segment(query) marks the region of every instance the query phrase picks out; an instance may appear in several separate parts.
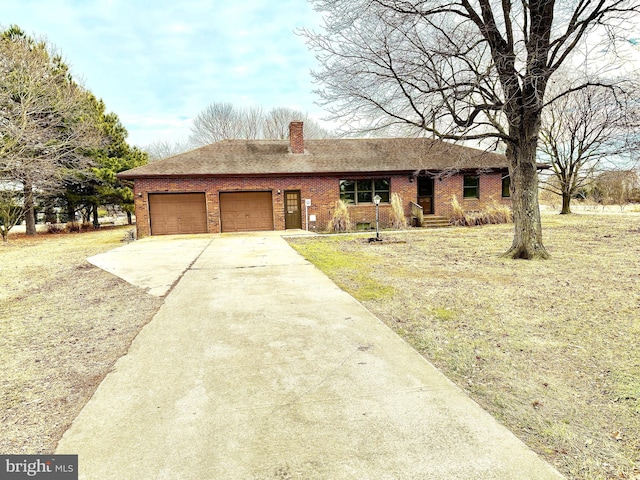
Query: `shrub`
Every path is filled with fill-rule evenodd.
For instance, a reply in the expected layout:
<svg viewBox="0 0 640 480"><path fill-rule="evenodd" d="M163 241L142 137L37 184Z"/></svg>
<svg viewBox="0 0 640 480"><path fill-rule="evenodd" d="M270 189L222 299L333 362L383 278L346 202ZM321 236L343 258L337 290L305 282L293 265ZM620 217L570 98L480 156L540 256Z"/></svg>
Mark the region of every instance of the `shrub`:
<svg viewBox="0 0 640 480"><path fill-rule="evenodd" d="M510 207L497 203L493 198L491 204L485 207L482 211L470 212L465 211L463 206L459 204L456 196L454 195L451 202L453 211L450 220L453 225L460 226L472 226L490 224L512 223L513 219L513 215Z"/></svg>
<svg viewBox="0 0 640 480"><path fill-rule="evenodd" d="M75 232L79 232L80 230L80 226L77 222L71 221L73 222L67 222L66 227L65 225L65 230L69 233Z"/></svg>
<svg viewBox="0 0 640 480"><path fill-rule="evenodd" d="M407 229L407 222L406 218L404 214L404 210L401 197L397 193L393 193L391 197L391 205L392 209L391 214L391 224L394 229Z"/></svg>
<svg viewBox="0 0 640 480"><path fill-rule="evenodd" d="M486 207L482 214L483 223L488 224L494 224L511 223L513 220L513 214L511 208L505 205L500 204L493 200L492 199L492 203Z"/></svg>
<svg viewBox="0 0 640 480"><path fill-rule="evenodd" d="M125 234L123 238L120 240L124 243L128 243L132 242L136 240L136 230L134 229L128 229Z"/></svg>
<svg viewBox="0 0 640 480"><path fill-rule="evenodd" d="M452 213L450 217L451 224L458 226L468 226L467 219L467 214L464 209L459 203L456 195L453 195L451 203L452 207Z"/></svg>
<svg viewBox="0 0 640 480"><path fill-rule="evenodd" d="M56 234L63 233L66 229L59 224L55 223L48 223L47 226L47 233L52 234Z"/></svg>
<svg viewBox="0 0 640 480"><path fill-rule="evenodd" d="M351 228L351 223L347 206L342 200L338 200L335 205L335 208L328 226L328 230L332 232L348 232Z"/></svg>

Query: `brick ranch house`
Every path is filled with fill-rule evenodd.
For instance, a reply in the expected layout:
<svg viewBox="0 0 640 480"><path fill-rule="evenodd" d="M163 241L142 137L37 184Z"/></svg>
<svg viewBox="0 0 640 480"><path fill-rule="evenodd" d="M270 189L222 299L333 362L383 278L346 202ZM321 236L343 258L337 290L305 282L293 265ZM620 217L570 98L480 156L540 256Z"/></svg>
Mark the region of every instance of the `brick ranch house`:
<svg viewBox="0 0 640 480"><path fill-rule="evenodd" d="M326 230L337 202L340 198L347 204L351 222L365 228L376 223L373 196L380 195L380 222L383 227L390 223L391 195L397 193L402 200L407 218L411 215L411 202L421 205L425 215L448 216L452 211L451 202L454 194L466 210L476 210L493 201L510 204L507 161L504 156L434 140L418 138L389 138L304 140L302 122L291 122L289 140L225 140L120 173L119 178L133 180L138 237L167 234L232 232L293 229Z"/></svg>

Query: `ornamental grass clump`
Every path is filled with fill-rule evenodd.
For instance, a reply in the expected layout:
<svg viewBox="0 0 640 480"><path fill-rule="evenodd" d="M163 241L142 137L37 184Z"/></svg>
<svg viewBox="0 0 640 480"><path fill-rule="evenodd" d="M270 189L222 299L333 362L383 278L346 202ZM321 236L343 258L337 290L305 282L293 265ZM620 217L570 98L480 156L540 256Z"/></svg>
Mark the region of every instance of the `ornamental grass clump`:
<svg viewBox="0 0 640 480"><path fill-rule="evenodd" d="M482 213L483 217L484 224L496 224L509 223L513 222L513 213L510 207L498 203L494 200L492 200L492 203L484 209Z"/></svg>
<svg viewBox="0 0 640 480"><path fill-rule="evenodd" d="M328 231L338 233L345 232L351 230L351 223L347 206L342 200L338 200L335 205L335 208L328 226Z"/></svg>
<svg viewBox="0 0 640 480"><path fill-rule="evenodd" d="M510 207L497 203L493 198L491 204L485 207L483 210L470 212L465 211L464 207L459 203L455 194L452 199L452 212L450 220L453 225L460 226L472 226L494 224L511 223L513 220L513 215Z"/></svg>
<svg viewBox="0 0 640 480"><path fill-rule="evenodd" d="M456 195L453 195L451 203L452 207L452 212L450 216L450 224L457 226L466 226L470 225L466 222L468 221L467 214L462 206L458 201Z"/></svg>
<svg viewBox="0 0 640 480"><path fill-rule="evenodd" d="M391 205L392 209L391 214L391 222L392 228L402 230L407 228L407 222L406 218L404 214L404 210L401 197L397 193L393 193L391 197Z"/></svg>

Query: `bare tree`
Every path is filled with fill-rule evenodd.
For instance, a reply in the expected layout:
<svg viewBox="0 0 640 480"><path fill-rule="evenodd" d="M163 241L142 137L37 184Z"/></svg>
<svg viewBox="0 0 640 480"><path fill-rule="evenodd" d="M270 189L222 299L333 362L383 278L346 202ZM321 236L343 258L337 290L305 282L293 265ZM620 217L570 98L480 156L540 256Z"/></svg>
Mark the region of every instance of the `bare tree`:
<svg viewBox="0 0 640 480"><path fill-rule="evenodd" d="M561 214L571 214L570 201L575 195L586 188L603 168L612 168L611 164L625 162L628 154L636 152L638 148L635 136L636 114L635 100L627 93L638 91L630 86L626 90L616 87L589 86L562 96L543 112L539 148L545 160L549 160L553 173L549 181L543 181L544 188L562 197ZM552 86L551 91L566 91L571 89L565 81L560 88Z"/></svg>
<svg viewBox="0 0 640 480"><path fill-rule="evenodd" d="M192 124L191 131L190 143L200 146L216 142L225 139L246 139L261 138L261 120L264 114L260 108L253 108L239 109L227 102L214 102L197 115Z"/></svg>
<svg viewBox="0 0 640 480"><path fill-rule="evenodd" d="M298 111L286 108L275 108L266 113L260 108L236 108L232 104L215 102L206 108L194 119L191 131L190 143L197 146L201 146L225 139L281 139L288 138L290 121L296 120L304 122L304 134L306 138L327 138L331 136L330 132L323 128L306 114Z"/></svg>
<svg viewBox="0 0 640 480"><path fill-rule="evenodd" d="M63 189L65 180L77 169L88 169L91 163L87 150L98 145L101 139L87 91L73 82L67 68L59 56L52 54L45 43L28 38L18 27L12 27L0 36L0 180L21 184L24 195L23 200L27 234L35 235L34 197L36 193L46 194Z"/></svg>
<svg viewBox="0 0 640 480"><path fill-rule="evenodd" d="M144 147L142 150L148 153L149 159L151 162L183 153L197 147L188 141L182 142L178 141L172 142L165 140L161 140L152 143Z"/></svg>
<svg viewBox="0 0 640 480"><path fill-rule="evenodd" d="M288 138L289 132L289 124L293 121L303 121L303 133L305 138L313 139L332 138L332 133L323 127L317 122L310 118L308 114L287 108L280 107L270 110L266 115L263 121L263 137L269 139L284 139Z"/></svg>
<svg viewBox="0 0 640 480"><path fill-rule="evenodd" d="M638 2L627 0L598 1L574 0L563 2L536 0L525 2L477 0L311 0L324 17L324 33L303 31L321 66L313 75L324 86L319 92L329 110L348 125L374 130L396 125L406 125L446 140L461 141L489 141L504 146L509 163L515 230L512 246L504 255L514 258L547 258L548 254L543 244L539 206L536 154L543 109L558 99L546 95L548 82L561 65L576 61L579 42L605 39L612 47L640 9ZM577 89L592 83L588 78Z"/></svg>

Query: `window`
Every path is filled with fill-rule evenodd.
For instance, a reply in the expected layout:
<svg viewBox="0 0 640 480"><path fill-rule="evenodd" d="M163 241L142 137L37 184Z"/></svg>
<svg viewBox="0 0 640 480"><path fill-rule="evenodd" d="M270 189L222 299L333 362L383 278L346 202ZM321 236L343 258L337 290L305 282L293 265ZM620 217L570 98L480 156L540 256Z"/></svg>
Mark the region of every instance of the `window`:
<svg viewBox="0 0 640 480"><path fill-rule="evenodd" d="M390 179L386 178L384 179L350 180L340 180L340 199L347 204L373 203L373 198L376 194L381 197L381 203L389 203L390 199Z"/></svg>
<svg viewBox="0 0 640 480"><path fill-rule="evenodd" d="M463 198L479 198L479 177L475 176L465 175L463 185Z"/></svg>
<svg viewBox="0 0 640 480"><path fill-rule="evenodd" d="M418 177L418 187L417 185L418 193L418 197L432 197L434 189L434 179L427 177Z"/></svg>
<svg viewBox="0 0 640 480"><path fill-rule="evenodd" d="M502 197L510 197L510 175L506 175L502 177Z"/></svg>

